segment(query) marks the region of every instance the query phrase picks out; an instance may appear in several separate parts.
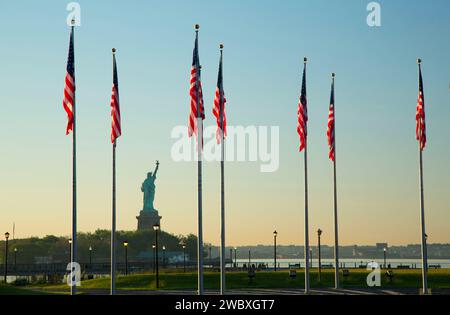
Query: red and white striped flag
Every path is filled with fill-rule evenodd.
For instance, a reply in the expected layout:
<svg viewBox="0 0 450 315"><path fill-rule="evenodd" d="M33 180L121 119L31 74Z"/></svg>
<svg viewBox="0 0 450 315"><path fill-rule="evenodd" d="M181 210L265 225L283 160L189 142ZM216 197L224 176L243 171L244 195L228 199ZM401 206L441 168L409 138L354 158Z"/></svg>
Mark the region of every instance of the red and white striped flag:
<svg viewBox="0 0 450 315"><path fill-rule="evenodd" d="M419 91L416 112L416 138L419 142L420 150L423 151L426 145L426 131L424 102L423 83L422 76L421 65L419 60Z"/></svg>
<svg viewBox="0 0 450 315"><path fill-rule="evenodd" d="M216 134L216 139L218 144L220 144L222 136L222 131L224 139L227 134L225 106L226 102L226 99L224 94L223 83L222 57L222 49L221 53L219 66L218 79L214 102L213 114L216 118L218 128ZM223 122L223 127L222 125Z"/></svg>
<svg viewBox="0 0 450 315"><path fill-rule="evenodd" d="M331 93L329 109L328 121L327 130L327 135L329 150L329 156L330 160L334 162L335 160L335 111L334 106L335 108L334 93L334 73L333 75L333 80L332 82Z"/></svg>
<svg viewBox="0 0 450 315"><path fill-rule="evenodd" d="M306 83L306 57L304 66L302 84L301 95L299 100L298 109L298 118L297 131L299 135L300 139L300 147L299 151L301 152L306 147L307 139L307 123L308 119L307 110L307 106Z"/></svg>
<svg viewBox="0 0 450 315"><path fill-rule="evenodd" d="M111 117L112 121L111 130L111 143L115 143L116 139L121 136L121 120L120 113L119 90L118 81L117 68L115 54L115 49L113 49L113 82L111 100L110 104L111 108Z"/></svg>
<svg viewBox="0 0 450 315"><path fill-rule="evenodd" d="M63 102L63 107L67 114L68 120L66 130L66 136L73 130L74 120L75 98L75 69L74 64L75 60L74 53L74 25L71 28L69 48L67 64L67 71L65 79L64 95Z"/></svg>
<svg viewBox="0 0 450 315"><path fill-rule="evenodd" d="M188 127L188 134L190 138L194 134L198 137L198 128L197 124L199 119L204 120L205 118L203 99L201 81L201 69L199 60L198 45L198 30L196 33L195 45L193 53L193 61L191 70L190 87L190 94L191 98L190 107L190 111Z"/></svg>

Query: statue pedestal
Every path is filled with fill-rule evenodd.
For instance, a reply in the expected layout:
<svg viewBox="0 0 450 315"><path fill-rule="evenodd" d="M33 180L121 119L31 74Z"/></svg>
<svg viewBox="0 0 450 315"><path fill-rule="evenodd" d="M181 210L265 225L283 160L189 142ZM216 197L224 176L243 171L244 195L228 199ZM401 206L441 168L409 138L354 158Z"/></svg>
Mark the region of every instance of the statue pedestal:
<svg viewBox="0 0 450 315"><path fill-rule="evenodd" d="M140 215L136 217L138 221L138 225L137 230L152 230L154 225L160 225L160 219L163 217L159 216L158 211L146 211L140 210Z"/></svg>

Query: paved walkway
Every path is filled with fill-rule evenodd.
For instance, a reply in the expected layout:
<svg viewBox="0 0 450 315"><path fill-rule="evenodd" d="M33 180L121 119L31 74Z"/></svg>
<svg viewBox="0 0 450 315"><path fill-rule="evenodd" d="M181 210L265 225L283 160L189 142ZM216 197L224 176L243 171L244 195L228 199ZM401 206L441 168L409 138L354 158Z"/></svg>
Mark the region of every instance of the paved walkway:
<svg viewBox="0 0 450 315"><path fill-rule="evenodd" d="M419 289L361 289L357 288L353 289L312 289L311 295L415 295L419 294ZM226 295L304 295L304 291L301 289L252 289L250 290L241 289L237 290L228 290ZM196 295L196 290L161 290L157 291L151 290L117 290L117 295ZM79 288L78 291L85 294L92 295L108 295L110 290L100 289L87 289ZM433 295L450 295L450 289L433 289ZM219 295L219 291L215 290L206 290L205 295ZM50 292L66 292L69 290L47 290ZM46 291L45 289L41 289L41 291Z"/></svg>

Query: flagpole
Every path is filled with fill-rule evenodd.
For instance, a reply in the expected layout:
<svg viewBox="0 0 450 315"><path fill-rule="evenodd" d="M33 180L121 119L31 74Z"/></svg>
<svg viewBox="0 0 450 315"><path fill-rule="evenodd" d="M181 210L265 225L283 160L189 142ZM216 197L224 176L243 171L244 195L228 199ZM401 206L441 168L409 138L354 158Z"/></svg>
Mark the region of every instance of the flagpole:
<svg viewBox="0 0 450 315"><path fill-rule="evenodd" d="M310 266L309 265L309 234L308 211L308 189L307 166L307 145L305 146L304 159L305 182L305 218L304 216L305 222L305 294L309 293L310 286L309 271Z"/></svg>
<svg viewBox="0 0 450 315"><path fill-rule="evenodd" d="M225 153L224 120L223 114L224 112L224 108L222 91L219 91L220 95L220 121L221 129L220 127L221 135L221 247L220 262L221 280L221 284L220 291L221 295L225 295L226 283L226 275L225 262L226 258L225 253L225 205L224 168ZM223 44L220 44L221 64L222 65Z"/></svg>
<svg viewBox="0 0 450 315"><path fill-rule="evenodd" d="M305 211L304 215L305 231L305 248L304 246L305 254L304 252L305 260L305 294L308 294L310 289L309 268L310 268L309 263L309 257L310 253L309 246L309 234L308 211L308 190L307 155L307 137L305 134L304 162L304 166L305 186ZM305 70L306 70L307 59L305 56L304 60Z"/></svg>
<svg viewBox="0 0 450 315"><path fill-rule="evenodd" d="M428 293L427 274L428 265L427 260L427 249L426 238L425 223L424 200L423 177L423 166L422 151L419 146L419 162L420 184L420 200L421 212L420 216L421 220L421 236L422 258L422 271L423 291L424 295Z"/></svg>
<svg viewBox="0 0 450 315"><path fill-rule="evenodd" d="M421 232L422 266L423 294L428 294L428 290L427 275L428 271L427 252L427 241L425 225L425 217L424 202L423 167L423 157L422 155L423 151L421 145L421 141L419 138L419 165L420 187L420 203L421 211L420 215L421 223ZM421 74L421 59L418 59L419 73L419 77ZM419 90L421 88L419 85ZM422 130L419 132L423 132Z"/></svg>
<svg viewBox="0 0 450 315"><path fill-rule="evenodd" d="M77 261L77 191L76 168L76 97L74 92L73 95L73 109L72 107L73 115L73 127L72 131L73 141L72 162L73 166L72 190L72 232L71 255L72 259L71 263ZM71 295L76 295L76 283L71 283ZM72 29L73 43L74 41L74 20L72 20ZM70 274L72 277L73 267L71 264L71 272ZM74 68L74 79L75 77L75 66Z"/></svg>
<svg viewBox="0 0 450 315"><path fill-rule="evenodd" d="M113 147L113 151L112 174L112 220L111 237L111 278L110 295L114 295L116 288L116 247L116 140L114 140Z"/></svg>
<svg viewBox="0 0 450 315"><path fill-rule="evenodd" d="M116 156L117 136L121 136L116 134L113 142L112 155L112 214L111 241L110 247L111 253L111 262L110 271L111 275L110 284L110 295L114 295L116 291ZM113 90L119 88L115 85L116 83L116 61L115 57L116 49L112 47L113 63ZM114 126L114 116L113 119L113 124Z"/></svg>
<svg viewBox="0 0 450 315"><path fill-rule="evenodd" d="M203 239L202 216L202 160L203 138L203 128L202 119L203 118L199 117L200 111L200 84L199 84L201 76L200 65L198 65L197 88L197 125L198 139L197 147L198 159L198 229L197 252L198 283L198 295L203 295L204 291L203 284ZM199 25L197 24L195 25L196 37L198 38Z"/></svg>
<svg viewBox="0 0 450 315"><path fill-rule="evenodd" d="M336 122L336 118L334 117L334 125L333 129L334 135L333 134L334 142L334 158L333 165L334 199L334 222L335 244L334 248L335 262L335 289L339 289L339 253L338 230L338 213L337 196L337 192L336 159ZM332 76L333 86L333 94L334 92L334 87L335 75L333 72ZM335 111L334 96L333 98L333 105L334 115L335 117Z"/></svg>

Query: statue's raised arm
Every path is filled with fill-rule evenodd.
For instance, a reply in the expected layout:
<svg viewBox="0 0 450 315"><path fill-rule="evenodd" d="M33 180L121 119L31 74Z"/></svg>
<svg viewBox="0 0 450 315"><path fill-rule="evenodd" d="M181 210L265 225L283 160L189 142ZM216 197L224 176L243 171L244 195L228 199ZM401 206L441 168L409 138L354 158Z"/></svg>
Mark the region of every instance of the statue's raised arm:
<svg viewBox="0 0 450 315"><path fill-rule="evenodd" d="M156 164L156 166L154 171L153 174L154 178L156 178L156 175L159 168L159 162L157 159Z"/></svg>

